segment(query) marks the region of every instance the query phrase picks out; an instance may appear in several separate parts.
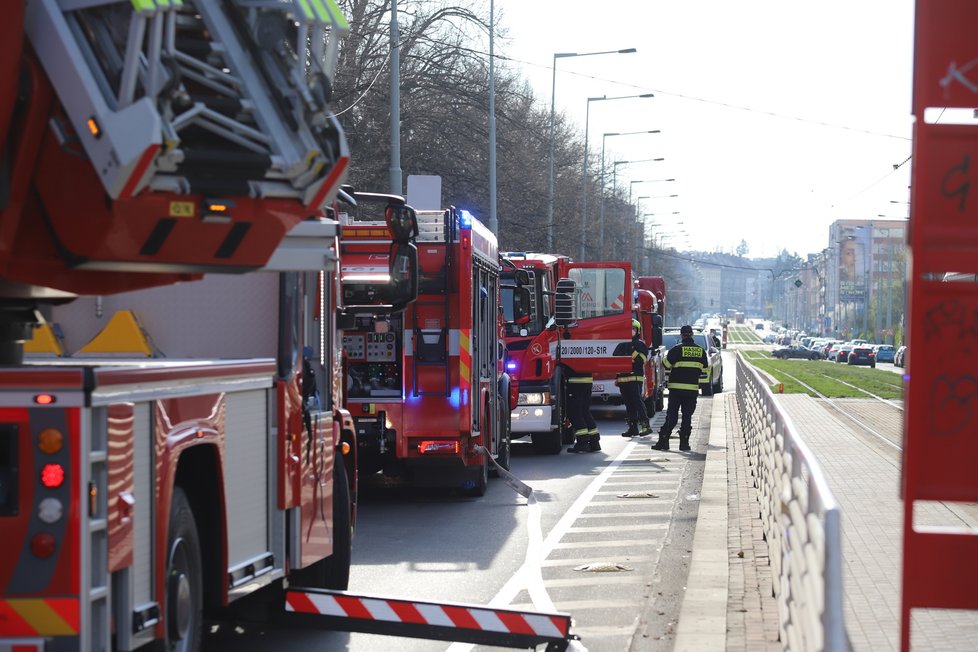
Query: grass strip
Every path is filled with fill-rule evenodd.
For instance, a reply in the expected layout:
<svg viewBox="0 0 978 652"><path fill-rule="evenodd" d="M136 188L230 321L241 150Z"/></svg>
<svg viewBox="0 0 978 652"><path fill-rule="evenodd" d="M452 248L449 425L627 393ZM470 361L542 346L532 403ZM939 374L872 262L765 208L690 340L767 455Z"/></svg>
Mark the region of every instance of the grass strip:
<svg viewBox="0 0 978 652"><path fill-rule="evenodd" d="M898 399L903 397L903 389L887 382L891 372L863 367L843 365L821 361L795 360L785 360L754 358L750 362L777 379L779 383L784 383L784 393L805 393L816 396L787 376L790 375L810 386L823 395L833 398L864 398L868 395L837 381L845 381L883 398L890 399Z"/></svg>

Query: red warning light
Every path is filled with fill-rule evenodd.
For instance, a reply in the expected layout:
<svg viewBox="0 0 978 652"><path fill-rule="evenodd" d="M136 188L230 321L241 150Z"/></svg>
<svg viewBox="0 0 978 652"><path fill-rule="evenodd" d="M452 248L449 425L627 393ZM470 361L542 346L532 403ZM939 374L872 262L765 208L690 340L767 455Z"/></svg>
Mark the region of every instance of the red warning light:
<svg viewBox="0 0 978 652"><path fill-rule="evenodd" d="M33 399L36 404L41 405L50 405L56 403L56 396L49 394L39 394L35 395Z"/></svg>
<svg viewBox="0 0 978 652"><path fill-rule="evenodd" d="M64 481L65 473L61 464L45 464L41 470L41 481L44 486L48 488L56 488L61 486Z"/></svg>

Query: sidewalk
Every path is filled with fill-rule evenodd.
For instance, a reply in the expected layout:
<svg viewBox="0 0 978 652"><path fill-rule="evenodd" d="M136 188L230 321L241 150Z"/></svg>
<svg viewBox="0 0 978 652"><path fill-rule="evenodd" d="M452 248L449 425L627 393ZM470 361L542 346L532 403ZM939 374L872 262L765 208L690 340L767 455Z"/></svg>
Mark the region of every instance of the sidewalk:
<svg viewBox="0 0 978 652"><path fill-rule="evenodd" d="M719 650L735 652L775 651L784 649L778 639L778 619L776 602L773 596L767 544L763 539L757 496L747 460L734 392L714 396L709 441L687 589L680 613L674 652L713 652Z"/></svg>
<svg viewBox="0 0 978 652"><path fill-rule="evenodd" d="M895 409L868 399L845 406L874 419L878 429L897 443L890 444L867 437L858 426L843 418L819 401L803 394L777 397L807 444L814 453L841 508L845 615L846 628L854 652L899 650L900 591L903 506L898 494L900 469L899 432L901 420ZM735 394L730 391L714 398L700 509L696 526L688 584L680 614L674 651L729 651L782 650L776 601L772 596L771 568L759 518L758 500L740 426ZM913 650L975 650L978 639L978 612L919 610L914 612L911 641ZM918 508L917 521L927 525L978 527L978 506L930 503Z"/></svg>

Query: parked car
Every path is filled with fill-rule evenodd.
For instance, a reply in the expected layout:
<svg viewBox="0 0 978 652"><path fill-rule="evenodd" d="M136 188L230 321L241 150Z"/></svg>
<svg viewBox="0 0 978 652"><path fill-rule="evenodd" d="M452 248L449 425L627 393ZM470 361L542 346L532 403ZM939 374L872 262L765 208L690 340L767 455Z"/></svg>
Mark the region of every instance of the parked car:
<svg viewBox="0 0 978 652"><path fill-rule="evenodd" d="M842 342L838 340L829 340L823 345L822 349L822 353L825 359L834 360L834 356L831 352L838 347Z"/></svg>
<svg viewBox="0 0 978 652"><path fill-rule="evenodd" d="M865 345L854 345L846 356L846 364L851 365L867 365L874 369L876 365L876 358L872 347ZM840 356L843 354L840 350Z"/></svg>
<svg viewBox="0 0 978 652"><path fill-rule="evenodd" d="M838 348L832 348L835 354L832 358L838 363L846 363L849 352L856 346L852 342L847 342L838 346Z"/></svg>
<svg viewBox="0 0 978 652"><path fill-rule="evenodd" d="M822 356L821 352L802 346L790 346L785 348L777 349L771 354L775 357L782 359L789 359L793 358L815 360L821 360Z"/></svg>
<svg viewBox="0 0 978 652"><path fill-rule="evenodd" d="M708 368L701 373L699 382L703 396L710 396L717 392L722 391L722 358L720 348L714 346L708 333L701 330L694 330L693 340L706 351L708 360ZM663 336L663 345L667 351L682 340L678 328L665 328ZM669 373L667 369L666 373L667 381Z"/></svg>
<svg viewBox="0 0 978 652"><path fill-rule="evenodd" d="M764 343L773 344L778 340L778 336L772 333L767 335L763 338Z"/></svg>
<svg viewBox="0 0 978 652"><path fill-rule="evenodd" d="M895 351L893 345L881 344L874 347L874 351L877 362L888 362L893 363Z"/></svg>
<svg viewBox="0 0 978 652"><path fill-rule="evenodd" d="M896 349L894 356L893 364L898 367L903 367L906 365L906 361L908 350L908 346L901 346Z"/></svg>

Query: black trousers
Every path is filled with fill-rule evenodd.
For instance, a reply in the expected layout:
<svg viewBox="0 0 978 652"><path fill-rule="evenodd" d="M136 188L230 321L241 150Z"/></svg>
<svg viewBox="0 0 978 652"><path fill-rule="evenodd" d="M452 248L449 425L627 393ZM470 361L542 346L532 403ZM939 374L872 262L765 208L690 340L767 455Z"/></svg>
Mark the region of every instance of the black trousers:
<svg viewBox="0 0 978 652"><path fill-rule="evenodd" d="M592 388L592 383L581 383L567 382L567 395L568 401L567 412L576 436L586 435L591 430L597 430L596 423L590 411Z"/></svg>
<svg viewBox="0 0 978 652"><path fill-rule="evenodd" d="M626 409L627 419L637 424L648 420L648 416L641 396L643 383L639 381L620 382L619 387Z"/></svg>
<svg viewBox="0 0 978 652"><path fill-rule="evenodd" d="M697 399L699 392L695 390L683 390L669 389L668 404L666 419L658 434L663 437L668 437L679 420L680 409L682 413L682 418L679 429L679 437L688 438L691 433L691 419L696 407Z"/></svg>

